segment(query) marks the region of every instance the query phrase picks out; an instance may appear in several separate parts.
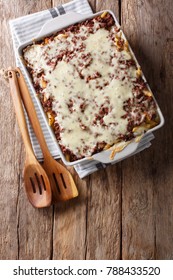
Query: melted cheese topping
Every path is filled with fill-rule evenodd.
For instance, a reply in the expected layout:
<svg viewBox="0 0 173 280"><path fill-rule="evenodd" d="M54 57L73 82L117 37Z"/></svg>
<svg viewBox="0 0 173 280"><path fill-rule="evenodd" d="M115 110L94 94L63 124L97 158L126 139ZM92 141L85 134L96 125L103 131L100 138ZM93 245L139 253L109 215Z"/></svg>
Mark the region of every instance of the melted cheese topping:
<svg viewBox="0 0 173 280"><path fill-rule="evenodd" d="M33 81L41 86L41 80L46 81L46 87L42 89L42 93L48 98L53 97L52 109L56 114L55 122L59 124L61 130L59 143L74 153L77 157L86 156L91 156L97 144L103 142L112 145L120 135L125 135L127 132L128 119L123 117L126 113L124 109L124 102L133 97L132 90L134 86L133 81L137 78L136 67L132 66L127 68L124 62L132 59L131 54L126 51L118 51L110 35L115 35L115 30L113 26L109 31L104 28L99 28L98 22L95 21L93 33L89 33L87 26L81 25L79 32L75 35L71 32L67 33L68 37L66 38L60 34L47 44L35 44L29 47L25 50L24 57L34 71L33 74ZM41 78L37 74L43 70L44 74ZM61 57L59 61L57 57Z"/></svg>

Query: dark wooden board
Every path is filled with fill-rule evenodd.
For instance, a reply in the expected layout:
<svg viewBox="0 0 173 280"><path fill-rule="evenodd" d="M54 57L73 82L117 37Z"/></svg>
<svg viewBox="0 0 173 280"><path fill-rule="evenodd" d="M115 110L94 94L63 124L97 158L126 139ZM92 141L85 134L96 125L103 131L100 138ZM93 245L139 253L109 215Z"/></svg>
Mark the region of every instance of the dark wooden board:
<svg viewBox="0 0 173 280"><path fill-rule="evenodd" d="M173 127L172 117L173 107L173 82L172 75L173 65L171 61L173 46L172 40L173 36L173 24L172 20L173 10L173 4L171 0L162 1L160 0L134 1L124 0L122 3L122 26L133 48L146 77L163 112L166 122L164 127L155 133L156 138L153 142L153 146L149 150L123 162L122 169L123 176L122 209L122 229L123 233L122 240L122 259L172 259L173 255L173 227L172 216L173 210L172 206L173 188L173 147L172 143L173 137L172 131Z"/></svg>

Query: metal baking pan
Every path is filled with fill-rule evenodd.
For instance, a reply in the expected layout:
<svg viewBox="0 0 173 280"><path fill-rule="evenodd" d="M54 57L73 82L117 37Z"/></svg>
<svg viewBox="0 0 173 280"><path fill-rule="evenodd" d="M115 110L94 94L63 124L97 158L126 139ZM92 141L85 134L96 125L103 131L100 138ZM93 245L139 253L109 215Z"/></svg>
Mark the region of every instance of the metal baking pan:
<svg viewBox="0 0 173 280"><path fill-rule="evenodd" d="M108 163L117 162L124 159L124 158L128 157L132 154L137 150L140 143L136 143L135 141L131 142L128 146L121 151L116 154L113 160L109 159L112 152L111 148L107 150L98 153L89 158L85 158L71 162L68 162L62 152L59 146L52 128L49 126L47 118L44 112L41 104L39 99L35 93L34 97L39 107L46 125L48 130L49 130L52 138L56 144L57 148L62 159L65 165L74 165L88 161L94 159L99 161L103 163ZM34 38L34 41L38 41L49 35L53 34L73 24L81 22L86 20L91 19L107 11L113 16L116 25L120 27L120 26L113 12L109 10L105 10L94 14L84 15L77 13L72 12L53 19L44 24L39 33L38 36ZM27 46L33 43L33 41L27 41L19 46L18 51L18 55L20 60L22 64L23 70L33 91L35 92L30 75L27 70L26 66L22 58L23 55L22 50ZM143 138L147 136L150 133L158 129L163 126L164 122L164 118L158 105L156 101L157 109L160 119L160 123L156 126L148 131L144 134ZM131 52L135 61L139 67L139 65L133 52L129 46ZM124 34L122 32L122 37L127 40ZM145 81L147 80L142 76Z"/></svg>

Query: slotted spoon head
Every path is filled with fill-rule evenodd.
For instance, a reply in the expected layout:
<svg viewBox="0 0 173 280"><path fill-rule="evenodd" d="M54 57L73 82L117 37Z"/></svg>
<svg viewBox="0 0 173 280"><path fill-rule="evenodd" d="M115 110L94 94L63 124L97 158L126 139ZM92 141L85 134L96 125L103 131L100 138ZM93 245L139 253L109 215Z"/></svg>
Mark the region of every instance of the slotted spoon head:
<svg viewBox="0 0 173 280"><path fill-rule="evenodd" d="M32 205L37 208L41 208L50 206L52 199L52 193L49 180L47 175L43 168L42 167L38 162L34 163L28 163L26 159L26 161L24 171L24 179L26 192L29 200Z"/></svg>
<svg viewBox="0 0 173 280"><path fill-rule="evenodd" d="M53 158L49 158L49 161L46 160L43 164L43 166L46 171L47 175L48 175L51 186L53 198L53 202L69 200L78 196L78 191L75 183L72 176L68 170L63 166L55 160Z"/></svg>
<svg viewBox="0 0 173 280"><path fill-rule="evenodd" d="M19 126L25 147L26 155L25 167L24 172L24 177L25 187L28 198L30 202L33 206L38 208L45 207L49 206L51 204L52 194L50 186L49 180L44 170L35 157L28 132L28 130L24 113L21 94L22 92L19 86L19 82L17 73L15 69L7 71L7 76L9 80L11 97L12 97L14 107ZM31 113L34 111L31 111L32 105L30 108ZM24 88L25 92L26 94L26 88Z"/></svg>

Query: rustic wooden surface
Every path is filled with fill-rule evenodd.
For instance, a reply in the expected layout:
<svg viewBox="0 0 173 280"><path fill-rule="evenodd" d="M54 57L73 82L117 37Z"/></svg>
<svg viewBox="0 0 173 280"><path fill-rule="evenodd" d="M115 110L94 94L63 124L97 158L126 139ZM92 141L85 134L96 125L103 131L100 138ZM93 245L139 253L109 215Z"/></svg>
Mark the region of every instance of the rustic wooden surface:
<svg viewBox="0 0 173 280"><path fill-rule="evenodd" d="M24 190L22 174L24 159L24 151L12 104L6 83L0 77L0 124L0 182L1 186L0 205L0 259L173 259L173 139L172 135L173 127L173 20L173 5L172 0L106 0L93 0L89 2L95 11L106 8L114 11L122 26L152 88L164 114L166 122L165 126L156 133L156 137L151 148L123 162L96 173L83 180L79 179L73 170L73 174L79 188L80 196L75 200L46 209L40 210L33 209L27 200ZM15 5L9 0L0 0L0 28L1 32L0 49L0 68L15 64L8 24L9 19L48 8L68 1L37 0L39 1L16 0Z"/></svg>

